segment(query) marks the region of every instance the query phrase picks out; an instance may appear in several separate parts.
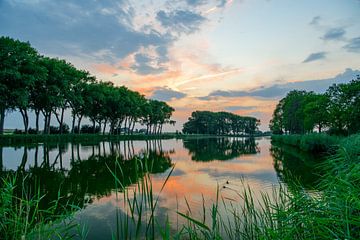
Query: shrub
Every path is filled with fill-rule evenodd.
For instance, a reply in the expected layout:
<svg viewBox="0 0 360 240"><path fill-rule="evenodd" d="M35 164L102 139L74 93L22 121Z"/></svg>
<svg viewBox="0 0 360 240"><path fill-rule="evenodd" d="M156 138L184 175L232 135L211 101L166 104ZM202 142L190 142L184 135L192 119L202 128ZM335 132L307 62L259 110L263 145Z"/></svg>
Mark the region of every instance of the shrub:
<svg viewBox="0 0 360 240"><path fill-rule="evenodd" d="M95 127L95 132L93 126L91 125L82 125L81 128L80 132L82 133L86 133L90 134L95 133L100 133L100 127L98 126Z"/></svg>
<svg viewBox="0 0 360 240"><path fill-rule="evenodd" d="M50 126L50 134L60 134L60 127ZM64 123L62 126L62 133L65 134L69 133L69 127L68 125Z"/></svg>

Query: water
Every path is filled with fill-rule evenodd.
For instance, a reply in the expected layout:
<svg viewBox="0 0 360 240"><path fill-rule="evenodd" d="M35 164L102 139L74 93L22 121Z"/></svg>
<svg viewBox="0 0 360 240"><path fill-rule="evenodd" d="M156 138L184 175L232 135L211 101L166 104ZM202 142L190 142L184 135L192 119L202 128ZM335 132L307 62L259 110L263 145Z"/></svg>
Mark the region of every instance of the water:
<svg viewBox="0 0 360 240"><path fill-rule="evenodd" d="M312 190L316 184L317 176L313 172L313 163L317 162L314 157L289 148L272 146L269 138L250 139L246 138L198 138L200 139L180 140L173 139L167 140L104 142L94 144L84 144L40 145L13 147L0 147L2 175L10 174L29 175L25 182L30 185L40 182L41 191L45 196L42 207L46 207L51 201L57 199L60 192L62 202L74 202L83 209L75 212L76 219L89 228L88 239L109 239L118 227L116 220L117 215L126 216L129 210L125 207L122 193L116 191L114 177L111 172L116 171L122 185L131 190L139 188L137 184L147 173L151 177L155 197L159 196L157 208L155 213L158 220L163 222L168 216L174 230L185 221L175 212L191 213L192 216L201 218L204 204L209 209L216 198L218 188L221 197L235 201L242 201L237 193L242 191L244 185L249 187L254 193L255 198L260 198L260 192L270 192L281 183L286 183L295 179L307 189ZM162 185L173 167L173 172L161 193ZM122 174L116 166L121 166ZM144 156L148 156L148 160L144 160ZM147 170L142 170L146 164Z"/></svg>

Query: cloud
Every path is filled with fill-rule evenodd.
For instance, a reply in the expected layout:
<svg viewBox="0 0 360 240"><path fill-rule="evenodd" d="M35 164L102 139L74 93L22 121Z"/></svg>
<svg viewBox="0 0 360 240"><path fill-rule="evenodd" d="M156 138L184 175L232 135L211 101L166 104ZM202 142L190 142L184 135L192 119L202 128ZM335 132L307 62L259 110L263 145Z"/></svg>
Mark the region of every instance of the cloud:
<svg viewBox="0 0 360 240"><path fill-rule="evenodd" d="M321 17L320 16L317 16L313 17L313 18L310 22L309 24L315 26L319 25L319 23L321 19Z"/></svg>
<svg viewBox="0 0 360 240"><path fill-rule="evenodd" d="M226 7L224 6L227 4L227 0L219 0L217 6L215 7L220 8Z"/></svg>
<svg viewBox="0 0 360 240"><path fill-rule="evenodd" d="M227 111L232 111L247 110L251 110L257 108L254 106L230 106L223 108Z"/></svg>
<svg viewBox="0 0 360 240"><path fill-rule="evenodd" d="M156 18L161 24L161 25L169 30L177 32L178 34L182 33L189 34L199 30L200 25L207 19L200 14L189 10L176 10L168 12L162 10L157 12L157 14Z"/></svg>
<svg viewBox="0 0 360 240"><path fill-rule="evenodd" d="M231 98L232 97L246 97L244 96L267 98L279 98L283 97L290 91L295 89L300 90L312 91L321 93L326 91L329 86L333 84L346 83L353 79L358 75L360 75L360 71L358 70L346 69L344 72L332 78L317 80L309 80L305 81L291 82L283 84L277 84L267 87L262 87L247 91L229 91L219 90L212 92L207 96L203 97L199 97L200 100L210 100L215 99L219 97Z"/></svg>
<svg viewBox="0 0 360 240"><path fill-rule="evenodd" d="M135 58L135 62L131 67L135 72L141 75L156 74L158 74L163 72L168 69L162 66L159 66L159 64L158 60L153 58L146 54L137 53L134 57Z"/></svg>
<svg viewBox="0 0 360 240"><path fill-rule="evenodd" d="M33 1L28 1L6 0L2 2L0 14L0 34L10 36L21 40L30 41L33 46L43 52L56 55L64 56L69 55L73 56L88 57L98 62L104 61L114 63L130 54L137 52L142 48L146 48L153 46L157 47L166 53L168 47L176 40L168 33L160 33L151 27L144 31L137 30L134 26L134 19L135 11L131 5L125 0L115 1L106 0L102 1L87 1L83 0L75 1L53 1L49 0ZM167 56L161 56L165 62Z"/></svg>
<svg viewBox="0 0 360 240"><path fill-rule="evenodd" d="M207 168L203 168L199 171L206 173L211 177L216 178L227 176L229 178L236 179L240 179L245 177L247 178L251 178L260 181L265 182L269 182L274 183L278 182L276 172L272 171L264 170L262 171L260 170L252 172L243 172L224 170L226 171L220 171L216 169ZM241 162L244 163L243 159Z"/></svg>
<svg viewBox="0 0 360 240"><path fill-rule="evenodd" d="M323 59L325 59L327 54L326 52L315 52L317 53L313 53L308 56L303 62L304 63L315 61Z"/></svg>
<svg viewBox="0 0 360 240"><path fill-rule="evenodd" d="M187 96L186 94L178 91L173 90L167 87L157 87L153 92L151 96L152 99L154 99L162 101L170 101L173 99L179 99L183 98Z"/></svg>
<svg viewBox="0 0 360 240"><path fill-rule="evenodd" d="M326 41L335 40L341 40L343 39L346 32L343 28L331 28L326 32L322 38L322 39Z"/></svg>
<svg viewBox="0 0 360 240"><path fill-rule="evenodd" d="M207 0L186 0L186 3L191 6L198 6L202 5L207 4Z"/></svg>
<svg viewBox="0 0 360 240"><path fill-rule="evenodd" d="M344 47L347 51L352 52L360 52L360 37L356 37L358 38L354 38L349 41Z"/></svg>

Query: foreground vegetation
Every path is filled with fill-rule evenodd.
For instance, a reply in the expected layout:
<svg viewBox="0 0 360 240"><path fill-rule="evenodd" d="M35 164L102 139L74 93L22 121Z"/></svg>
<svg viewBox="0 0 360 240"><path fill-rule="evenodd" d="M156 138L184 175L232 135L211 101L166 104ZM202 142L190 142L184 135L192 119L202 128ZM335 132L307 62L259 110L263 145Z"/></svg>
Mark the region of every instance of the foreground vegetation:
<svg viewBox="0 0 360 240"><path fill-rule="evenodd" d="M176 224L167 220L162 222L157 218L158 202L161 192L166 186L167 180L171 177L172 167L164 178L164 183L159 192L154 192L150 175L141 169L147 169L157 165L155 161L149 165L142 161L137 161L136 167L140 178L133 188L127 188L122 179L123 166L115 161L115 168L111 168L108 164L108 169L113 176L117 196L125 205L121 204L117 217L117 227L112 234L114 239L156 238L167 239L360 239L360 163L360 135L356 135L341 139L336 139L337 151L317 166L322 169L316 193L308 191L295 182L288 182L279 188L274 188L272 194L263 193L260 199L255 197L255 193L246 186L234 191L243 200L237 201L223 197L219 186L217 197L210 209L205 208L205 202L201 218L188 206L188 211L184 212L178 210L178 216L186 222L177 228ZM1 220L1 231L7 239L13 239L11 230L30 226L32 214L8 214L9 210L5 210L4 216ZM45 225L36 225L37 234L41 234L41 229L55 229L63 233L49 231L60 236L86 236L86 227L70 224L70 220L60 219L71 231L58 227L65 225L51 224L42 218L36 218ZM8 201L2 201L1 212L5 209L13 209L5 206L12 206L16 209L32 209L39 199L35 193L33 198L27 198L18 205L18 200ZM5 183L2 188L2 198L9 198L10 194L6 195L10 186L14 183L5 179ZM22 237L34 232L20 231ZM9 221L17 224L9 225ZM293 137L298 142L299 138ZM20 236L17 232L16 236Z"/></svg>

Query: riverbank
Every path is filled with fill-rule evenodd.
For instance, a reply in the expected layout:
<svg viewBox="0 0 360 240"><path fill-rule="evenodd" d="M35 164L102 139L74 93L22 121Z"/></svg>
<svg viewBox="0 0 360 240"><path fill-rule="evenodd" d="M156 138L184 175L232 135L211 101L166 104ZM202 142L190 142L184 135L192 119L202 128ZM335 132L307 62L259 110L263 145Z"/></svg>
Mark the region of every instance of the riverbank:
<svg viewBox="0 0 360 240"><path fill-rule="evenodd" d="M330 153L334 153L334 152L344 137L331 136L326 134L320 134L314 133L312 134L300 135L296 134L292 135L272 135L271 137L272 141L279 145L287 145L295 147L303 151L317 154Z"/></svg>
<svg viewBox="0 0 360 240"><path fill-rule="evenodd" d="M108 134L48 134L50 135L42 134L37 135L35 134L30 134L26 135L22 134L14 134L0 135L0 146L16 146L25 144L46 143L64 143L68 142L77 143L83 143L107 141L137 140L145 140L166 139L170 139L174 138L179 139L207 138L226 137L255 137L270 136L268 135L259 135L261 134L251 136L247 135L221 135L199 134L189 134L167 133L157 135L135 134L112 135Z"/></svg>

